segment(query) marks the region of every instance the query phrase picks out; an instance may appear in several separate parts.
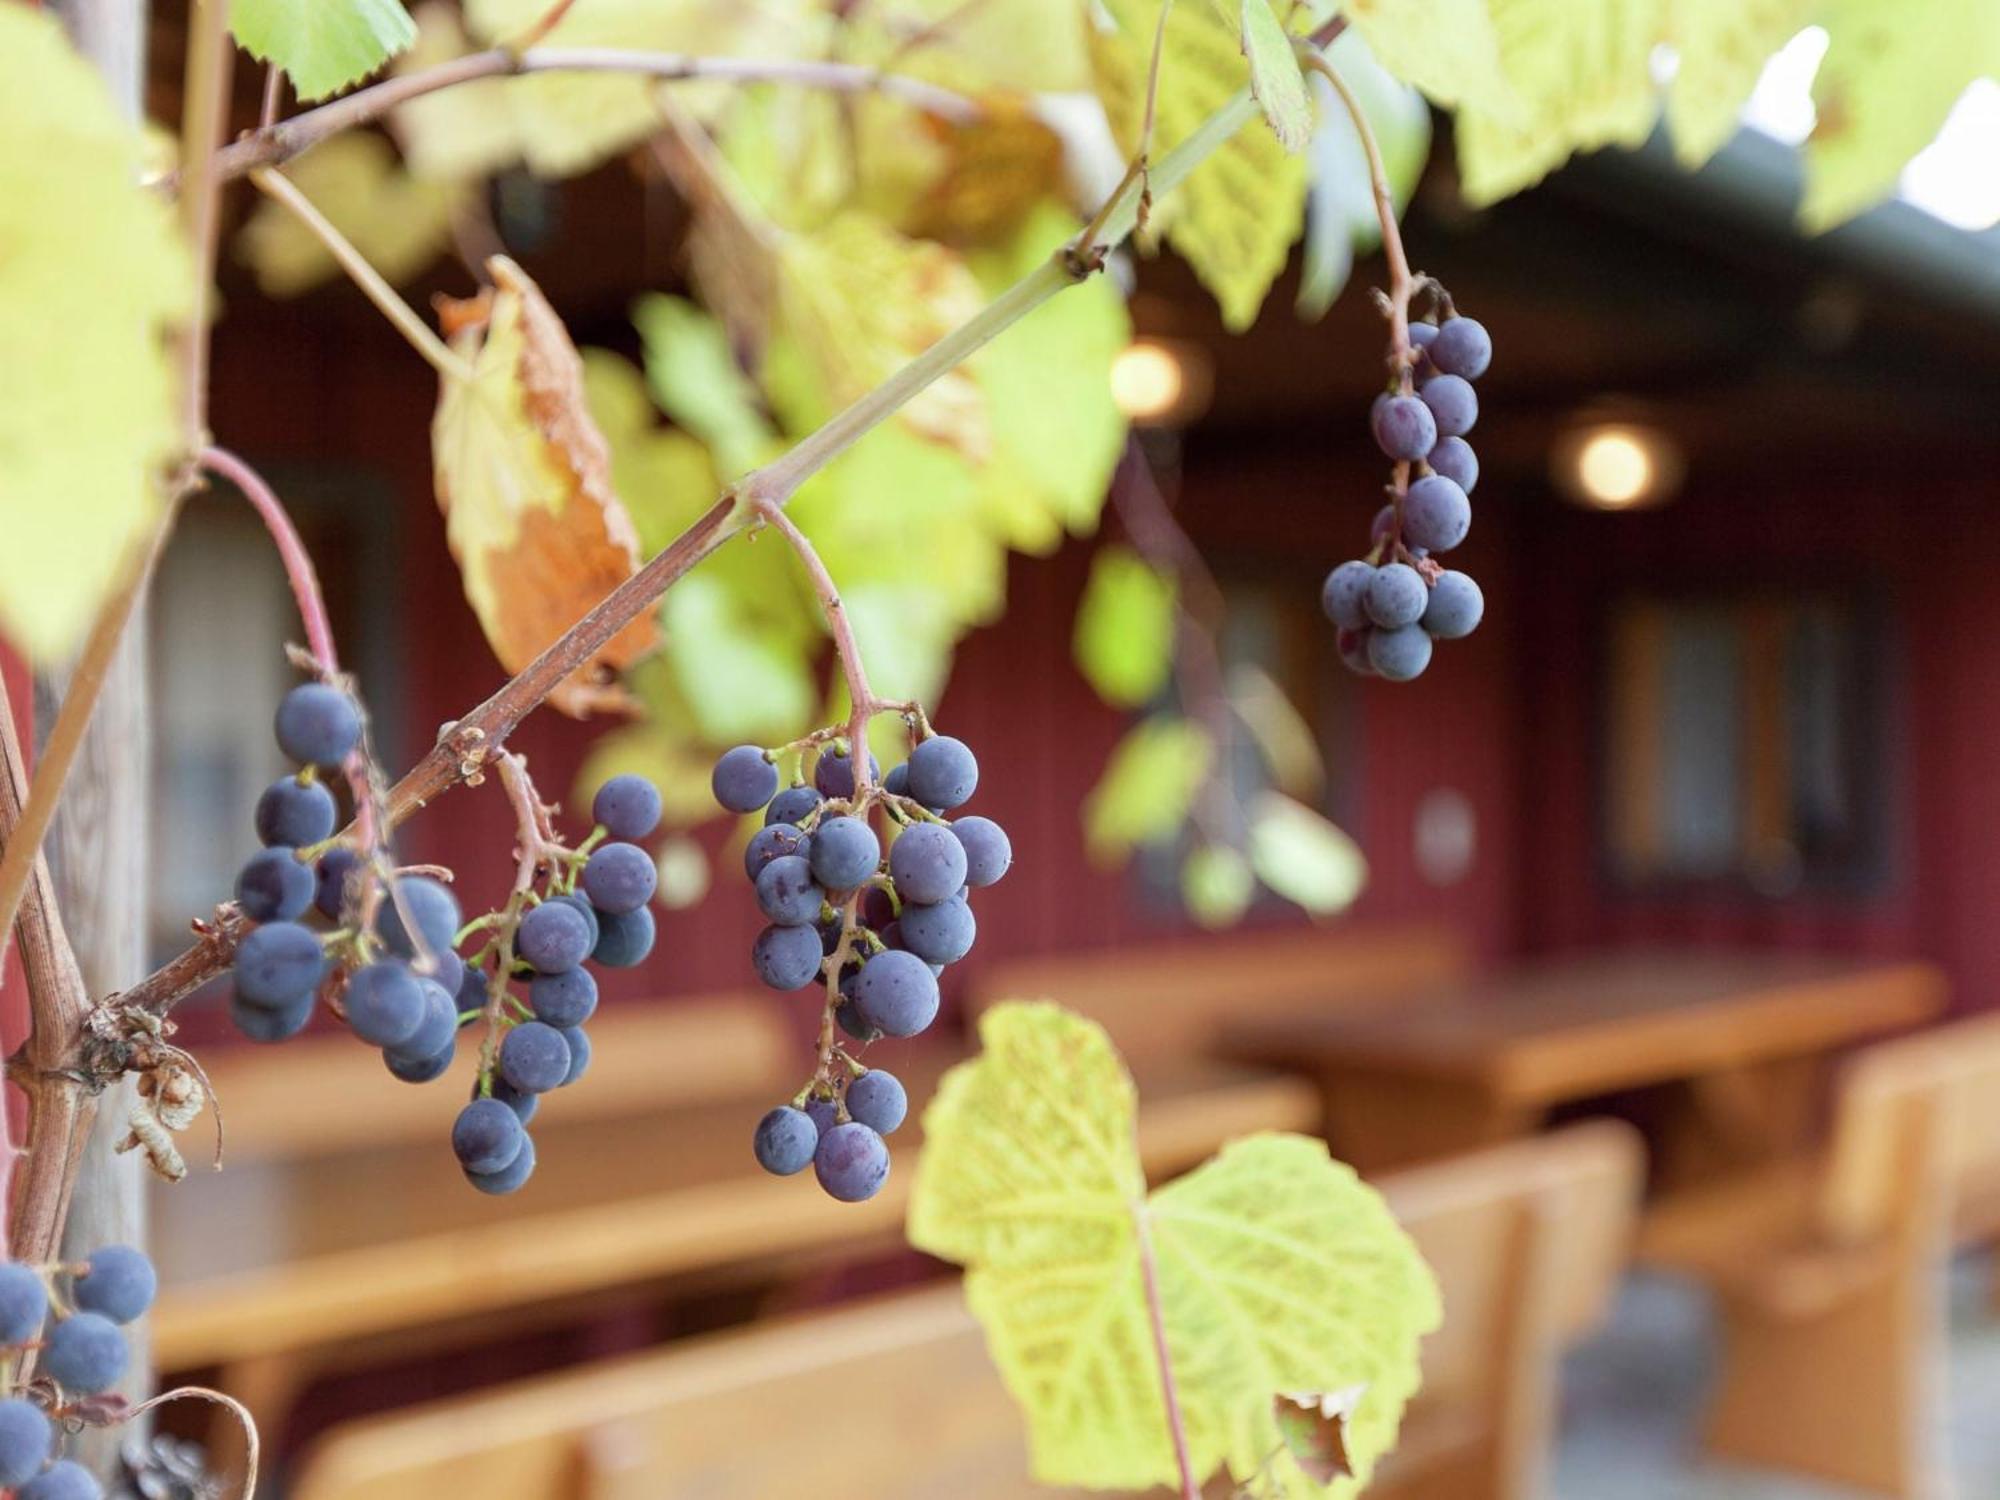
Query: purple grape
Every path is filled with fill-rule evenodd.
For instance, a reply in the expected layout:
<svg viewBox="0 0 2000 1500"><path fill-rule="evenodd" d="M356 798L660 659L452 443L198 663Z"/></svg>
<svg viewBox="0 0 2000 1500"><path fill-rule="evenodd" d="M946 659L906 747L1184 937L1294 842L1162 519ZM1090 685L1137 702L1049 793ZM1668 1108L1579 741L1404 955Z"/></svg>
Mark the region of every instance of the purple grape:
<svg viewBox="0 0 2000 1500"><path fill-rule="evenodd" d="M753 1151L758 1164L767 1172L781 1176L795 1175L812 1162L818 1145L820 1133L816 1124L804 1111L790 1106L780 1106L771 1110L760 1121L753 1137Z"/></svg>
<svg viewBox="0 0 2000 1500"><path fill-rule="evenodd" d="M902 1037L914 1036L927 1028L936 1017L939 1006L938 982L921 956L898 950L885 950L866 960L854 985L854 999L861 1021L887 1036Z"/></svg>
<svg viewBox="0 0 2000 1500"><path fill-rule="evenodd" d="M113 1321L94 1312L77 1312L57 1322L48 1335L39 1370L52 1378L69 1393L96 1394L111 1388L123 1374L129 1362L129 1350L123 1333Z"/></svg>
<svg viewBox="0 0 2000 1500"><path fill-rule="evenodd" d="M1412 624L1420 617L1427 602L1428 592L1421 574L1408 564L1392 563L1377 570L1365 596L1366 612L1373 623L1386 629Z"/></svg>
<svg viewBox="0 0 2000 1500"><path fill-rule="evenodd" d="M1479 464L1475 451L1463 437L1449 436L1440 439L1426 460L1433 472L1453 481L1468 495L1473 491L1479 474Z"/></svg>
<svg viewBox="0 0 2000 1500"><path fill-rule="evenodd" d="M653 894L657 880L657 871L652 859L643 848L630 843L612 842L604 845L591 854L584 867L581 884L592 905L598 910L623 915L644 906Z"/></svg>
<svg viewBox="0 0 2000 1500"><path fill-rule="evenodd" d="M416 1068L441 1054L448 1054L453 1050L458 1028L458 1012L455 995L434 978L419 976L416 982L423 999L423 1015L416 1030L404 1043L386 1050L408 1068Z"/></svg>
<svg viewBox="0 0 2000 1500"><path fill-rule="evenodd" d="M752 964L760 979L771 988L781 991L796 990L808 984L819 974L823 956L818 933L810 926L773 926L764 928L752 946Z"/></svg>
<svg viewBox="0 0 2000 1500"><path fill-rule="evenodd" d="M953 821L949 826L966 855L965 885L977 888L987 887L997 883L1007 872L1012 862L1011 841L1001 825L983 816L971 815Z"/></svg>
<svg viewBox="0 0 2000 1500"><path fill-rule="evenodd" d="M1446 374L1429 378L1419 388L1418 395L1434 416L1438 433L1442 436L1462 436L1475 426L1478 413L1477 397L1470 383L1457 375Z"/></svg>
<svg viewBox="0 0 2000 1500"><path fill-rule="evenodd" d="M813 877L809 862L804 858L794 855L772 860L756 878L757 902L767 919L778 926L795 927L815 923L819 918L824 902L824 893Z"/></svg>
<svg viewBox="0 0 2000 1500"><path fill-rule="evenodd" d="M852 997L839 1001L835 1011L836 1022L845 1034L856 1041L867 1043L880 1039L883 1033L867 1021Z"/></svg>
<svg viewBox="0 0 2000 1500"><path fill-rule="evenodd" d="M239 1031L250 1041L268 1044L287 1040L303 1031L310 1022L314 1011L314 997L310 992L290 1005L274 1008L244 1002L239 996L231 999L230 1016Z"/></svg>
<svg viewBox="0 0 2000 1500"><path fill-rule="evenodd" d="M376 926L384 944L392 953L408 958L416 957L416 943L404 923L406 909L425 945L433 955L451 951L463 918L458 901L451 889L432 877L417 875L397 876L390 891L385 892Z"/></svg>
<svg viewBox="0 0 2000 1500"><path fill-rule="evenodd" d="M480 1192L492 1195L506 1195L518 1190L533 1173L536 1163L536 1154L533 1138L523 1133L520 1151L505 1167L490 1173L466 1172L468 1183Z"/></svg>
<svg viewBox="0 0 2000 1500"><path fill-rule="evenodd" d="M423 988L406 963L395 959L376 961L357 970L349 975L344 993L344 1005L349 1026L359 1038L377 1047L399 1049L413 1038L424 1023L427 1007Z"/></svg>
<svg viewBox="0 0 2000 1500"><path fill-rule="evenodd" d="M966 884L968 864L965 848L945 824L921 823L904 829L892 844L889 860L890 873L899 897L906 902L934 902L946 899Z"/></svg>
<svg viewBox="0 0 2000 1500"><path fill-rule="evenodd" d="M931 905L906 904L899 919L902 941L908 951L929 963L945 965L959 961L972 948L976 935L976 922L968 902L955 898Z"/></svg>
<svg viewBox="0 0 2000 1500"><path fill-rule="evenodd" d="M873 1197L887 1179L890 1167L889 1150L879 1134L864 1124L850 1121L833 1127L820 1140L814 1158L815 1176L828 1195L841 1202L858 1202Z"/></svg>
<svg viewBox="0 0 2000 1500"><path fill-rule="evenodd" d="M814 877L827 891L842 892L855 889L877 872L881 859L880 842L872 829L861 819L844 814L822 819L813 836L808 861Z"/></svg>
<svg viewBox="0 0 2000 1500"><path fill-rule="evenodd" d="M74 1460L60 1459L15 1490L15 1500L103 1500L103 1489L90 1470Z"/></svg>
<svg viewBox="0 0 2000 1500"><path fill-rule="evenodd" d="M846 800L853 798L855 789L852 764L847 753L839 748L829 747L821 752L814 765L814 785L827 799ZM871 752L869 759L871 780L879 780L879 763Z"/></svg>
<svg viewBox="0 0 2000 1500"><path fill-rule="evenodd" d="M541 974L560 973L576 968L591 952L588 926L584 917L570 903L547 901L529 910L521 920L515 936L514 952Z"/></svg>
<svg viewBox="0 0 2000 1500"><path fill-rule="evenodd" d="M1476 582L1466 573L1446 569L1439 574L1431 590L1429 603L1420 621L1422 629L1435 639L1458 639L1468 635L1477 627L1483 615L1483 594Z"/></svg>
<svg viewBox="0 0 2000 1500"><path fill-rule="evenodd" d="M336 805L330 792L318 781L304 782L286 776L271 784L260 797L255 809L254 826L260 841L268 847L303 847L320 843L332 835L336 819Z"/></svg>
<svg viewBox="0 0 2000 1500"><path fill-rule="evenodd" d="M1437 440L1438 430L1434 416L1423 401L1413 396L1394 394L1379 399L1372 412L1373 435L1378 445L1387 456L1397 461L1412 461L1424 458Z"/></svg>
<svg viewBox="0 0 2000 1500"><path fill-rule="evenodd" d="M870 885L863 892L858 914L863 925L878 932L895 919L896 904L889 891L881 885Z"/></svg>
<svg viewBox="0 0 2000 1500"><path fill-rule="evenodd" d="M1492 347L1490 335L1478 321L1465 317L1451 317L1442 324L1429 352L1430 361L1439 371L1471 381L1483 376L1490 364Z"/></svg>
<svg viewBox="0 0 2000 1500"><path fill-rule="evenodd" d="M596 948L600 935L599 914L583 893L573 891L549 898L552 902L568 905L578 912L585 920L592 949Z"/></svg>
<svg viewBox="0 0 2000 1500"><path fill-rule="evenodd" d="M848 1087L845 1101L850 1117L884 1136L894 1132L906 1118L908 1105L906 1090L893 1074L880 1069L873 1069L854 1079Z"/></svg>
<svg viewBox="0 0 2000 1500"><path fill-rule="evenodd" d="M598 913L597 918L600 933L592 953L593 960L601 966L615 968L633 967L644 961L653 948L656 934L655 920L650 908L642 907L628 914Z"/></svg>
<svg viewBox="0 0 2000 1500"><path fill-rule="evenodd" d="M392 1076L405 1083L422 1084L435 1080L449 1070L455 1058L455 1036L453 1041L431 1057L413 1058L392 1050L383 1053L385 1066Z"/></svg>
<svg viewBox="0 0 2000 1500"><path fill-rule="evenodd" d="M1471 508L1463 490L1452 480L1438 473L1415 480L1409 487L1404 504L1404 540L1412 546L1439 552L1446 551L1460 544L1468 533L1472 517Z"/></svg>
<svg viewBox="0 0 2000 1500"><path fill-rule="evenodd" d="M0 1485L19 1486L36 1474L47 1460L53 1440L53 1428L39 1405L21 1397L0 1398Z"/></svg>
<svg viewBox="0 0 2000 1500"><path fill-rule="evenodd" d="M316 867L316 884L314 905L328 920L339 921L344 911L347 878L362 863L356 851L345 846L336 846L321 857Z"/></svg>
<svg viewBox="0 0 2000 1500"><path fill-rule="evenodd" d="M235 892L238 907L250 921L259 923L297 918L312 904L316 886L312 871L296 859L291 849L271 847L260 850L243 867L237 877Z"/></svg>
<svg viewBox="0 0 2000 1500"><path fill-rule="evenodd" d="M1376 673L1390 681L1399 682L1412 680L1423 672L1428 665L1432 654L1432 638L1417 624L1407 624L1391 629L1381 629L1372 633L1368 644L1369 662Z"/></svg>
<svg viewBox="0 0 2000 1500"><path fill-rule="evenodd" d="M1322 587L1322 606L1327 618L1339 628L1355 629L1366 623L1364 597L1376 571L1375 567L1365 561L1351 560L1338 565L1328 575Z"/></svg>
<svg viewBox="0 0 2000 1500"><path fill-rule="evenodd" d="M909 762L905 761L890 769L883 781L884 790L895 796L909 796Z"/></svg>
<svg viewBox="0 0 2000 1500"><path fill-rule="evenodd" d="M1371 676L1376 674L1368 658L1368 646L1374 632L1372 627L1364 627L1354 630L1340 630L1336 638L1337 650L1343 662L1349 670L1360 676Z"/></svg>
<svg viewBox="0 0 2000 1500"><path fill-rule="evenodd" d="M468 965L463 967L462 977L454 992L455 1005L460 1013L483 1011L488 1001L488 977L484 970Z"/></svg>
<svg viewBox="0 0 2000 1500"><path fill-rule="evenodd" d="M590 1019L599 1003L597 982L587 969L580 967L559 974L538 975L529 982L528 1002L536 1018L560 1029L579 1026Z"/></svg>
<svg viewBox="0 0 2000 1500"><path fill-rule="evenodd" d="M817 1139L821 1138L837 1124L838 1107L832 1099L810 1098L804 1107L804 1111L814 1125Z"/></svg>
<svg viewBox="0 0 2000 1500"><path fill-rule="evenodd" d="M508 1031L500 1046L499 1071L511 1085L525 1093L546 1093L561 1085L569 1071L572 1060L568 1045L561 1031L539 1020L518 1024Z"/></svg>
<svg viewBox="0 0 2000 1500"><path fill-rule="evenodd" d="M15 1262L0 1262L0 1346L17 1346L31 1341L39 1336L48 1311L47 1289L39 1274L31 1267Z"/></svg>
<svg viewBox="0 0 2000 1500"><path fill-rule="evenodd" d="M246 1006L285 1010L293 1008L301 999L309 1001L324 972L325 960L318 935L294 922L274 922L257 927L243 938L236 950L232 971L236 998Z"/></svg>
<svg viewBox="0 0 2000 1500"><path fill-rule="evenodd" d="M950 811L970 800L976 789L979 777L977 761L972 752L963 742L951 736L936 735L917 744L907 762L909 793L925 806L937 811Z"/></svg>
<svg viewBox="0 0 2000 1500"><path fill-rule="evenodd" d="M491 1098L507 1106L516 1116L524 1126L533 1119L539 1108L540 1096L517 1089L504 1078L496 1073L490 1080ZM478 1098L476 1082L474 1088L474 1097Z"/></svg>
<svg viewBox="0 0 2000 1500"><path fill-rule="evenodd" d="M101 1247L87 1258L85 1271L72 1281L72 1300L79 1309L103 1315L116 1323L127 1324L142 1316L151 1307L158 1290L158 1276L149 1258L141 1251L128 1245L114 1244Z"/></svg>
<svg viewBox="0 0 2000 1500"><path fill-rule="evenodd" d="M805 856L809 854L810 836L787 822L763 826L752 837L746 847L744 859L746 876L754 882L763 869L773 860L787 856Z"/></svg>
<svg viewBox="0 0 2000 1500"><path fill-rule="evenodd" d="M622 773L611 778L598 790L592 804L592 816L612 837L632 841L644 840L657 828L662 814L662 799L658 788L645 777L631 773Z"/></svg>
<svg viewBox="0 0 2000 1500"><path fill-rule="evenodd" d="M718 802L729 811L746 814L763 808L777 794L780 776L775 765L762 748L751 745L739 745L725 752L716 762L712 775L712 790Z"/></svg>
<svg viewBox="0 0 2000 1500"><path fill-rule="evenodd" d="M296 685L282 699L276 713L274 727L278 745L288 758L303 765L336 767L355 749L361 737L360 715L352 700L338 689L320 682Z"/></svg>
<svg viewBox="0 0 2000 1500"><path fill-rule="evenodd" d="M558 1087L566 1087L580 1080L587 1073L592 1057L592 1050L588 1035L580 1025L561 1029L561 1034L569 1049L570 1064Z"/></svg>
<svg viewBox="0 0 2000 1500"><path fill-rule="evenodd" d="M1414 320L1408 323L1408 338L1412 348L1420 351L1425 350L1435 341L1439 331L1438 324L1420 320Z"/></svg>
<svg viewBox="0 0 2000 1500"><path fill-rule="evenodd" d="M781 824L801 825L818 811L825 799L816 788L808 786L794 786L778 793L765 811L765 826Z"/></svg>

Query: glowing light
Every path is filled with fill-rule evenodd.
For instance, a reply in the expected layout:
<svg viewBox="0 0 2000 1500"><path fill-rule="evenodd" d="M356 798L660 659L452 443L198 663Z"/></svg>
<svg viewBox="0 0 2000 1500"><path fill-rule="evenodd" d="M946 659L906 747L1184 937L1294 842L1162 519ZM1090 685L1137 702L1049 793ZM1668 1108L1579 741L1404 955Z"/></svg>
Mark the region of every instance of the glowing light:
<svg viewBox="0 0 2000 1500"><path fill-rule="evenodd" d="M1141 339L1117 354L1109 374L1114 401L1126 416L1136 422L1157 422L1178 409L1187 390L1187 375L1181 355L1165 344Z"/></svg>
<svg viewBox="0 0 2000 1500"><path fill-rule="evenodd" d="M1560 486L1575 502L1597 510L1622 511L1657 505L1670 498L1682 477L1683 459L1677 444L1653 427L1619 421L1584 422L1559 440L1552 455L1553 475Z"/></svg>

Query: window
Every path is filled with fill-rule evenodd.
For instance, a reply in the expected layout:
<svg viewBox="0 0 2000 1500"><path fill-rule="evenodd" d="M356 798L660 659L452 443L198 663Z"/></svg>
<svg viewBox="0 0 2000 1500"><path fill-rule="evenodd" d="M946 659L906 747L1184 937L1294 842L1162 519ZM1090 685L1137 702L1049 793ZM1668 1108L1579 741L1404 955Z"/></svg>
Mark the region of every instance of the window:
<svg viewBox="0 0 2000 1500"><path fill-rule="evenodd" d="M1773 897L1801 889L1864 885L1885 873L1890 825L1885 747L1888 707L1882 660L1884 613L1846 599L1741 599L1692 602L1634 598L1613 608L1607 632L1604 681L1603 844L1612 875L1629 886L1739 884Z"/></svg>

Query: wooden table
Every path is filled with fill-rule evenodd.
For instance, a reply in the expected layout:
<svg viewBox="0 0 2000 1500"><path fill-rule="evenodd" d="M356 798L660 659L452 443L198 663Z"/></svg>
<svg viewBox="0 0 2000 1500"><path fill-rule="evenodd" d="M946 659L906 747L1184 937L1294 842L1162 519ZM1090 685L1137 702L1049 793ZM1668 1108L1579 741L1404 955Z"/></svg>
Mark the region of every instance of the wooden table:
<svg viewBox="0 0 2000 1500"><path fill-rule="evenodd" d="M1526 1134L1556 1105L1648 1085L1683 1084L1701 1149L1738 1159L1790 1149L1809 1120L1824 1059L1835 1048L1938 1018L1947 1003L1946 980L1929 964L1864 962L1795 955L1710 954L1675 951L1596 955L1562 960L1428 992L1388 1009L1310 1013L1248 1020L1225 1029L1224 1046L1229 1056L1308 1071L1321 1085L1329 1139L1337 1153L1369 1172Z"/></svg>

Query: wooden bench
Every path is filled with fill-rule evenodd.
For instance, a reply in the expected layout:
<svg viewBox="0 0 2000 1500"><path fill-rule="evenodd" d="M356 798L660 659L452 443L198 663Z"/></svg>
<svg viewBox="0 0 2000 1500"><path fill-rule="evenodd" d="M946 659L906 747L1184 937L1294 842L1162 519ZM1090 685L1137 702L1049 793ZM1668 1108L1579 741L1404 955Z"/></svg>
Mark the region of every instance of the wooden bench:
<svg viewBox="0 0 2000 1500"><path fill-rule="evenodd" d="M1184 940L997 964L980 972L968 1003L975 1013L1003 1000L1048 998L1102 1023L1129 1060L1210 1052L1226 1024L1250 1017L1378 1007L1422 991L1465 980L1471 968L1464 940L1444 927L1356 926L1242 932L1204 940Z"/></svg>
<svg viewBox="0 0 2000 1500"><path fill-rule="evenodd" d="M730 1500L825 1494L1019 1500L1052 1493L1029 1483L1020 1424L954 1282L349 1424L318 1443L299 1472L295 1500L432 1500L439 1495L475 1495L487 1500ZM1384 1189L1437 1268L1444 1286L1447 1326L1426 1345L1427 1392L1411 1413L1403 1452L1370 1495L1528 1500L1548 1434L1555 1351L1596 1315L1619 1262L1640 1172L1637 1140L1621 1126L1602 1123L1395 1178Z"/></svg>
<svg viewBox="0 0 2000 1500"><path fill-rule="evenodd" d="M1954 1240L1991 1235L2000 1187L2000 1016L1989 1016L1874 1046L1852 1058L1839 1076L1833 1132L1825 1152L1669 1198L1650 1212L1639 1245L1645 1261L1700 1277L1716 1290L1724 1319L1724 1372L1707 1428L1710 1449L1732 1459L1808 1473L1902 1500L1929 1500L1946 1494L1934 1383L1946 1356L1937 1279Z"/></svg>

